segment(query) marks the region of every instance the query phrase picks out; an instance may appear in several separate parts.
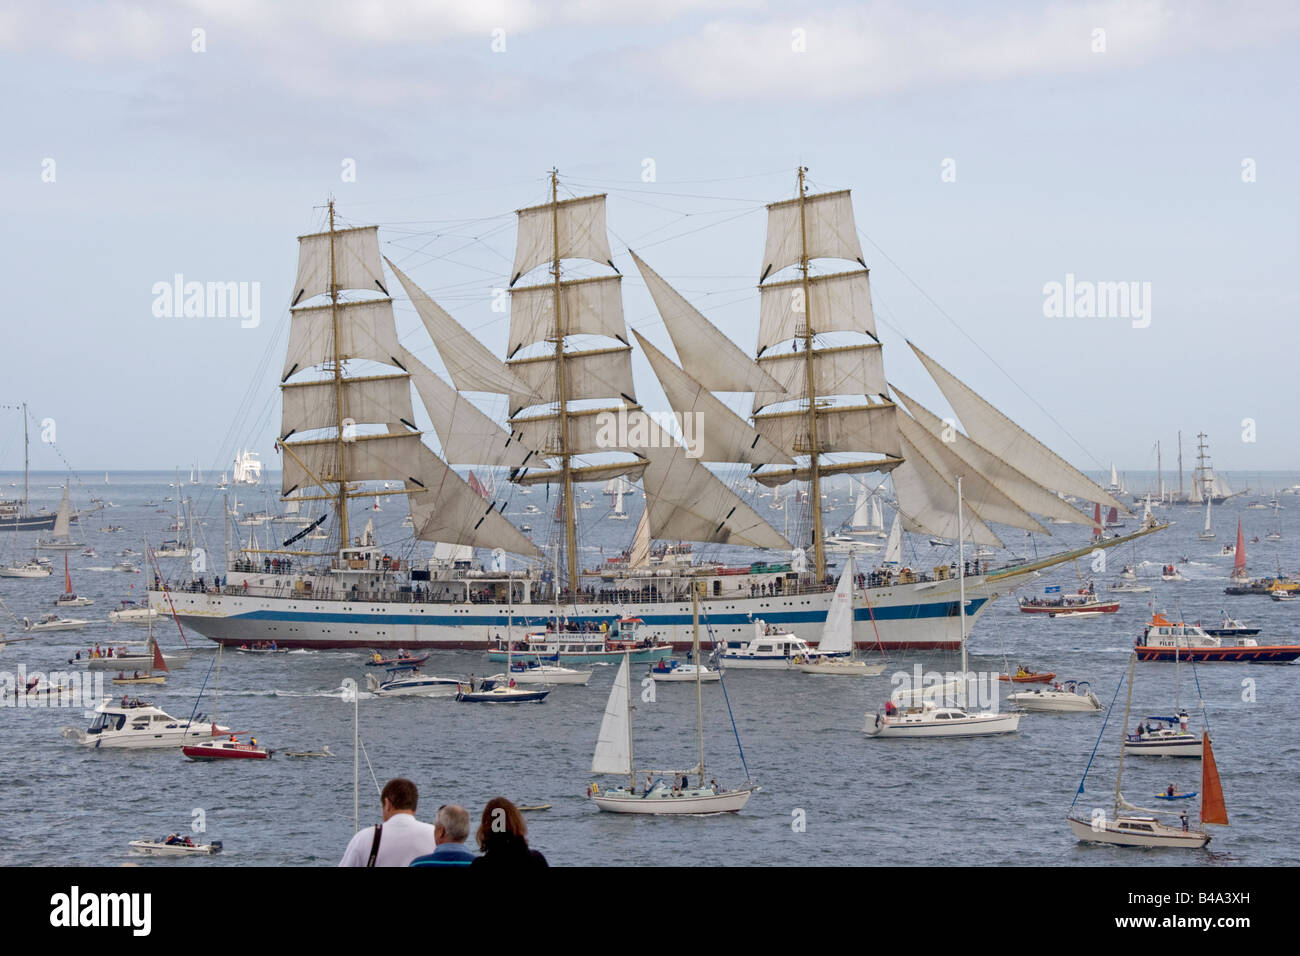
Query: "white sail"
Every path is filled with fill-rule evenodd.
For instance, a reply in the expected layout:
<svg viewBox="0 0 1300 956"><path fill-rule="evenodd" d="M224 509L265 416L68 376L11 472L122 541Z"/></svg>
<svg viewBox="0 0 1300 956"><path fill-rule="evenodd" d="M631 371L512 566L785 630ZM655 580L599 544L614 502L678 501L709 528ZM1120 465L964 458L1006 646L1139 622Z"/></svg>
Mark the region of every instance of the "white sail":
<svg viewBox="0 0 1300 956"><path fill-rule="evenodd" d="M942 465L928 460L917 447L903 437L902 442L904 462L895 468L891 474L899 505L904 518L903 526L906 531L928 534L955 540L958 536L958 518L952 505L956 495L955 484L941 471ZM972 507L972 514L965 523L968 539L977 543L1001 547L1002 543L980 519Z"/></svg>
<svg viewBox="0 0 1300 956"><path fill-rule="evenodd" d="M879 499L874 494L871 498L871 511L870 530L883 532L883 515Z"/></svg>
<svg viewBox="0 0 1300 956"><path fill-rule="evenodd" d="M345 460L345 471L348 481L404 480L408 477L418 475L421 452L427 450L421 442L421 432L409 432L405 434L360 435L342 443ZM337 483L340 476L336 474L339 442L334 438L282 443L284 451L282 469L282 496L287 496L296 489L315 483L308 473L313 474L325 484Z"/></svg>
<svg viewBox="0 0 1300 956"><path fill-rule="evenodd" d="M1045 488L1117 508L1124 513L1129 513L1125 506L1008 418L909 341L910 346L940 388L972 438Z"/></svg>
<svg viewBox="0 0 1300 956"><path fill-rule="evenodd" d="M341 385L345 430L348 423L353 425L401 422L414 428L409 375L403 374L344 378ZM335 399L336 384L332 378L313 381L282 384L282 420L281 439L286 438L291 434L325 428L336 428L338 423Z"/></svg>
<svg viewBox="0 0 1300 956"><path fill-rule="evenodd" d="M376 225L308 235L299 237L299 264L291 305L331 292L329 285L332 267L335 290L355 290L378 291L388 295L384 284Z"/></svg>
<svg viewBox="0 0 1300 956"><path fill-rule="evenodd" d="M880 346L875 343L820 349L813 352L813 372L815 394L820 398L833 395L879 395L887 388ZM759 364L784 388L784 393L760 392L755 395L755 409L807 394L808 358L805 352L791 352L759 358Z"/></svg>
<svg viewBox="0 0 1300 956"><path fill-rule="evenodd" d="M884 560L887 565L902 566L901 515L896 511L891 527L884 554Z"/></svg>
<svg viewBox="0 0 1300 956"><path fill-rule="evenodd" d="M868 529L871 521L871 513L870 506L873 499L869 497L865 484L859 486L857 499L851 525L855 529Z"/></svg>
<svg viewBox="0 0 1300 956"><path fill-rule="evenodd" d="M696 456L706 461L758 464L778 463L793 464L794 460L757 432L744 420L713 395L709 390L673 362L651 343L634 330L633 333L662 385L670 406L680 415L697 415L700 426L692 436L699 444L691 450Z"/></svg>
<svg viewBox="0 0 1300 956"><path fill-rule="evenodd" d="M854 563L851 554L846 560L831 603L828 609L818 648L822 653L842 653L852 651L853 603Z"/></svg>
<svg viewBox="0 0 1300 956"><path fill-rule="evenodd" d="M840 331L860 332L876 338L868 275L867 271L856 270L809 277L806 295L802 278L773 282L760 286L760 315L757 354L761 356L770 347L782 341L803 337L803 329L809 315L813 316L813 334Z"/></svg>
<svg viewBox="0 0 1300 956"><path fill-rule="evenodd" d="M399 355L408 371L441 443L444 459L453 463L523 468L534 456L534 452L523 442L521 433L505 430L405 349Z"/></svg>
<svg viewBox="0 0 1300 956"><path fill-rule="evenodd" d="M979 517L1037 533L1047 533L1047 529L1015 504L992 482L980 474L956 452L952 445L933 435L908 415L900 411L897 417L898 425L905 439L920 449L940 472L955 483L956 476L961 475L964 480L964 495L967 506L977 513Z"/></svg>
<svg viewBox="0 0 1300 956"><path fill-rule="evenodd" d="M70 538L71 507L68 487L66 483L57 513L53 529L53 539L60 541Z"/></svg>
<svg viewBox="0 0 1300 956"><path fill-rule="evenodd" d="M561 314L564 321L564 334L590 334L611 337L627 343L627 334L621 296L621 275L615 275L564 281L560 283ZM509 358L523 347L552 339L555 333L555 289L553 283L512 289L511 296L509 341L506 353Z"/></svg>
<svg viewBox="0 0 1300 956"><path fill-rule="evenodd" d="M644 508L638 522L632 546L628 558L628 567L634 569L649 567L650 559L650 548L651 538L649 530L649 510Z"/></svg>
<svg viewBox="0 0 1300 956"><path fill-rule="evenodd" d="M599 774L628 775L632 774L629 727L629 658L625 655L616 676L607 701L593 757L591 772Z"/></svg>
<svg viewBox="0 0 1300 956"><path fill-rule="evenodd" d="M511 553L543 558L542 552L513 525L494 510L491 502L486 502L456 473L430 450L420 445L418 475L403 483L410 496L410 510L417 539L486 548L501 548Z"/></svg>
<svg viewBox="0 0 1300 956"><path fill-rule="evenodd" d="M1211 532L1211 520L1212 498L1206 498L1206 504L1205 517L1204 532Z"/></svg>
<svg viewBox="0 0 1300 956"><path fill-rule="evenodd" d="M606 232L605 194L575 198L518 210L518 232L515 258L511 273L511 286L524 274L544 263L551 264L556 250L555 239L558 235L558 255L560 259L579 258L612 265L612 256Z"/></svg>
<svg viewBox="0 0 1300 956"><path fill-rule="evenodd" d="M818 446L821 453L870 451L884 453L896 458L901 456L898 428L895 419L896 407L891 401L870 405L834 406L818 410ZM764 413L754 417L755 429L782 450L795 455L807 454L809 444L807 411L803 409ZM755 475L756 479L763 481L763 475Z"/></svg>
<svg viewBox="0 0 1300 956"><path fill-rule="evenodd" d="M335 313L338 319L339 341L338 352L341 359L362 359L389 365L399 365L395 357L400 353L391 298L331 304L292 308L289 343L281 377L282 382L298 371L334 360L333 334Z"/></svg>
<svg viewBox="0 0 1300 956"><path fill-rule="evenodd" d="M1047 516L1062 521L1082 524L1091 522L1091 517L1068 504L1055 494L1030 479L1006 461L989 451L891 384L891 388L919 425L946 444L972 468L967 474L977 473L990 481L1023 511Z"/></svg>
<svg viewBox="0 0 1300 956"><path fill-rule="evenodd" d="M526 392L529 388L519 381L504 364L389 260L385 260L399 280L420 317L442 360L449 376L458 389L464 391L484 391L504 394Z"/></svg>
<svg viewBox="0 0 1300 956"><path fill-rule="evenodd" d="M629 404L635 404L630 345L566 353L564 358L565 372L565 400L569 402L622 396ZM559 402L559 391L554 354L513 360L507 364L530 394L510 394L511 414L526 406Z"/></svg>
<svg viewBox="0 0 1300 956"><path fill-rule="evenodd" d="M683 369L695 380L711 391L735 391L739 392L780 391L781 387L733 342L636 255L632 252L632 257L642 275L673 342Z"/></svg>
<svg viewBox="0 0 1300 956"><path fill-rule="evenodd" d="M803 237L807 240L806 253L807 259L828 258L845 259L865 264L857 234L850 192L843 190L807 196L802 200L803 214L801 218L801 200L797 198L768 205L768 231L761 272L763 278L801 261L804 254Z"/></svg>
<svg viewBox="0 0 1300 956"><path fill-rule="evenodd" d="M696 459L687 458L682 447L663 447L669 444L667 437L652 424L656 447L640 450L648 461L642 476L652 537L660 539L722 543L762 548L790 549L790 543Z"/></svg>

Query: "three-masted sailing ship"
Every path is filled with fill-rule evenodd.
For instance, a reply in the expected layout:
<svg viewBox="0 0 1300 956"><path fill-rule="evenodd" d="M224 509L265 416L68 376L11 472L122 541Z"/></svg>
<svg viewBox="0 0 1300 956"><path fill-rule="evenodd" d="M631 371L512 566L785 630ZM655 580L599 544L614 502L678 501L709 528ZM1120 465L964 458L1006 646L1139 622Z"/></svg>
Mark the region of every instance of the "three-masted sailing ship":
<svg viewBox="0 0 1300 956"><path fill-rule="evenodd" d="M823 485L836 475L889 474L904 531L952 540L958 533L956 480L964 479L969 542L1001 547L990 522L1050 535L1038 517L1087 525L1090 519L1061 496L1123 508L1113 497L1027 433L917 347L911 346L964 425L961 433L887 381L849 191L808 193L800 168L795 197L771 204L759 282L758 346L751 358L637 255L633 255L678 357L633 331L675 414L703 423L691 442L660 427L637 403L619 273L607 238L605 195L560 198L558 176L551 173L549 202L518 211L507 350L500 359L380 252L377 226L339 228L331 201L327 230L301 237L281 391L282 498L332 505L331 548L324 556L300 550L304 529L275 549L230 553L222 592L173 591L170 597L184 623L220 643L272 640L285 647L484 647L505 636L509 621L537 624L561 618L576 626L639 617L641 637L690 645L692 583L704 583L704 603L715 641L750 635L755 617L816 642L835 596L836 578L823 537ZM892 533L889 560L853 589L853 638L859 647L959 649L963 576L967 618L974 622L992 598L1035 572L1160 529L1153 522L1137 532L1006 568L902 569ZM625 557L593 569L581 566L576 488L610 480L640 482L646 505ZM416 540L478 550L478 570L457 562L409 563L388 557L369 529L354 535L348 504L375 482L401 483L387 494L407 497ZM502 515L506 495L486 501L454 468L499 469L521 493L539 484L560 498L553 545L545 553ZM451 381L426 366L398 342L385 262L419 315ZM800 517L779 533L740 493L756 483L773 488ZM758 550L753 564L736 567L701 562L686 541ZM509 413L500 423L468 399L477 392L506 397ZM434 452L415 423L412 386L431 422L441 453ZM753 415L741 416L719 394L752 395Z"/></svg>

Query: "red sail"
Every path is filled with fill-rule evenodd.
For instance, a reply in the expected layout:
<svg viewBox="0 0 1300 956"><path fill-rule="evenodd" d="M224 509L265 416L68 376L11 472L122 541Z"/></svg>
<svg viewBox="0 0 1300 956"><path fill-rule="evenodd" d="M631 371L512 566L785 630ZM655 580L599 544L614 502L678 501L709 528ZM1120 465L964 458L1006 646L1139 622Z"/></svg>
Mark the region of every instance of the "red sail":
<svg viewBox="0 0 1300 956"><path fill-rule="evenodd" d="M153 644L153 670L167 672L168 669L160 649L156 641Z"/></svg>
<svg viewBox="0 0 1300 956"><path fill-rule="evenodd" d="M1208 734L1203 732L1203 768L1202 791L1201 824L1229 825L1221 785Z"/></svg>
<svg viewBox="0 0 1300 956"><path fill-rule="evenodd" d="M70 596L73 593L70 579L70 574L68 564L68 556L65 551L65 593Z"/></svg>
<svg viewBox="0 0 1300 956"><path fill-rule="evenodd" d="M1246 567L1246 554L1244 537L1241 525L1240 518L1238 524L1235 555L1234 566L1234 572L1244 572Z"/></svg>
<svg viewBox="0 0 1300 956"><path fill-rule="evenodd" d="M1101 505L1097 503L1094 510L1094 521L1092 537L1096 540L1101 538L1103 532L1101 522Z"/></svg>
<svg viewBox="0 0 1300 956"><path fill-rule="evenodd" d="M1114 525L1118 523L1118 511L1116 507L1111 507L1108 512L1107 521L1108 525Z"/></svg>
<svg viewBox="0 0 1300 956"><path fill-rule="evenodd" d="M475 474L471 471L468 478L468 483L473 491L486 501L489 497L486 488L477 478Z"/></svg>

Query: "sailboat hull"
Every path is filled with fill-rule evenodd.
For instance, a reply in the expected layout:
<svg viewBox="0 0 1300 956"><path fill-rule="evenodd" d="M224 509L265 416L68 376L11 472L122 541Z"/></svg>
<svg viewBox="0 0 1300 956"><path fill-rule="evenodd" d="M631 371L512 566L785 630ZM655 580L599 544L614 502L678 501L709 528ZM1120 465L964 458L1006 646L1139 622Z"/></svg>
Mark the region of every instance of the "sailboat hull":
<svg viewBox="0 0 1300 956"><path fill-rule="evenodd" d="M1015 733L1018 729L1021 714L1012 713L1008 714L973 714L964 719L930 720L927 715L919 717L908 715L893 718L868 715L864 729L866 735L877 738L897 738L904 739L977 737Z"/></svg>
<svg viewBox="0 0 1300 956"><path fill-rule="evenodd" d="M746 805L751 795L750 789L715 794L670 796L656 790L649 795L595 795L590 798L600 810L608 812L651 815L681 815L738 812Z"/></svg>
<svg viewBox="0 0 1300 956"><path fill-rule="evenodd" d="M1210 835L1201 831L1185 831L1180 828L1166 826L1151 818L1134 818L1122 817L1116 820L1106 819L1102 826L1094 828L1091 823L1068 817L1068 822L1076 838L1083 842L1106 844L1127 847L1164 847L1200 849L1210 842Z"/></svg>

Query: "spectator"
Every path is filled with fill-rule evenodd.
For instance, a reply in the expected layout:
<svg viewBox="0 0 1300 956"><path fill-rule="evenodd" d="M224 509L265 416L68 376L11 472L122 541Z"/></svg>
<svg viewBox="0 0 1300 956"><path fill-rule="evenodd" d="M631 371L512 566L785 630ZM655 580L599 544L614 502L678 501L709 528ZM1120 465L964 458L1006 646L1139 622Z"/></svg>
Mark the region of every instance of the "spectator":
<svg viewBox="0 0 1300 956"><path fill-rule="evenodd" d="M416 857L433 852L437 846L434 825L417 821L415 814L418 804L418 789L412 781L402 778L395 778L386 784L381 795L382 823L361 830L352 838L339 865L352 867L391 866L408 866Z"/></svg>
<svg viewBox="0 0 1300 956"><path fill-rule="evenodd" d="M462 807L454 805L445 805L439 808L435 821L435 838L437 846L432 853L416 858L410 865L414 867L470 865L475 858L475 854L464 846L464 842L470 835L470 820L468 812Z"/></svg>
<svg viewBox="0 0 1300 956"><path fill-rule="evenodd" d="M472 865L499 865L507 867L544 867L549 865L544 856L539 852L529 848L526 838L527 827L522 815L514 804L501 796L489 801L485 807L476 836L477 842L483 854L474 860Z"/></svg>

